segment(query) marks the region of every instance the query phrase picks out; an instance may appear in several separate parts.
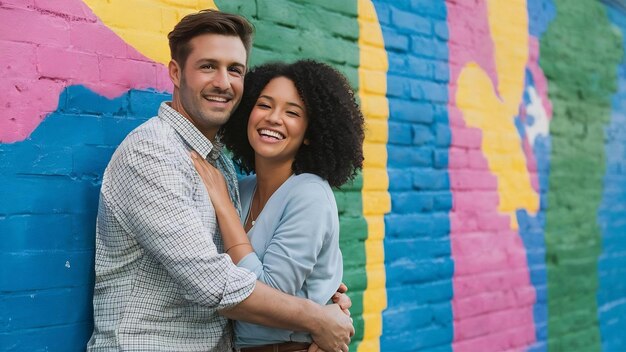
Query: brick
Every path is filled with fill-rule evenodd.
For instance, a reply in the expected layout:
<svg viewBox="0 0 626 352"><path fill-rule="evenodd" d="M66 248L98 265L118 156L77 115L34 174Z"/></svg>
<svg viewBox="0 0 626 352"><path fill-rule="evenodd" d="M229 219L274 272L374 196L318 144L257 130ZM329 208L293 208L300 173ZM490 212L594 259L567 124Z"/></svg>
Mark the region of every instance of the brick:
<svg viewBox="0 0 626 352"><path fill-rule="evenodd" d="M35 0L35 7L39 9L57 14L61 17L69 18L75 21L77 20L96 21L97 18L86 4L82 2L78 2L71 0L59 0L52 2L45 0Z"/></svg>
<svg viewBox="0 0 626 352"><path fill-rule="evenodd" d="M433 319L433 311L427 306L419 306L417 307L403 307L403 309L393 310L386 310L384 313L382 318L383 322L383 326L393 326L395 331L414 331L417 329L427 327Z"/></svg>
<svg viewBox="0 0 626 352"><path fill-rule="evenodd" d="M452 194L447 192L443 192L436 194L434 198L434 209L437 211L447 211L445 212L452 210L453 202L452 198Z"/></svg>
<svg viewBox="0 0 626 352"><path fill-rule="evenodd" d="M446 279L451 278L454 270L454 264L450 258L442 258L433 260L398 260L386 265L386 280L392 281L402 285L436 281L442 279Z"/></svg>
<svg viewBox="0 0 626 352"><path fill-rule="evenodd" d="M448 165L449 161L448 151L447 150L435 149L433 155L433 160L434 160L433 164L435 169L446 169Z"/></svg>
<svg viewBox="0 0 626 352"><path fill-rule="evenodd" d="M83 322L86 316L92 313L91 303L92 299L91 294L91 288L78 286L73 288L40 291L36 291L31 293L11 294L6 295L0 303L0 324L10 330L17 330L30 329L56 325L62 325L72 323ZM68 307L73 307L73 309L68 309Z"/></svg>
<svg viewBox="0 0 626 352"><path fill-rule="evenodd" d="M382 32L383 32L384 44L386 50L399 52L403 53L409 51L409 37L406 35L397 32L397 28L390 28L385 26L381 26Z"/></svg>
<svg viewBox="0 0 626 352"><path fill-rule="evenodd" d="M37 175L69 175L72 170L72 156L71 149L67 147L55 146L50 147L48 146L44 147L30 143L26 144L14 144L4 145L0 144L0 151L6 152L6 157L0 158L0 170L6 173Z"/></svg>
<svg viewBox="0 0 626 352"><path fill-rule="evenodd" d="M450 146L452 137L450 128L447 124L437 123L435 126L435 145L438 147L446 147Z"/></svg>
<svg viewBox="0 0 626 352"><path fill-rule="evenodd" d="M409 84L404 77L399 76L395 75L388 75L387 80L387 88L386 95L389 97L401 98L405 98L409 96L410 88Z"/></svg>
<svg viewBox="0 0 626 352"><path fill-rule="evenodd" d="M411 145L412 141L412 128L411 124L399 122L391 121L388 124L388 140L389 144L400 145Z"/></svg>
<svg viewBox="0 0 626 352"><path fill-rule="evenodd" d="M392 115L394 120L429 124L433 122L435 112L433 107L431 104L414 102L400 99L390 98L389 101L389 112L391 117Z"/></svg>
<svg viewBox="0 0 626 352"><path fill-rule="evenodd" d="M416 189L425 190L445 190L449 189L450 185L450 180L448 175L446 171L432 170L417 170L412 172L413 180L413 185Z"/></svg>
<svg viewBox="0 0 626 352"><path fill-rule="evenodd" d="M445 83L449 82L450 67L449 67L447 61L438 60L433 62L432 67L433 75L433 79L438 82L442 82Z"/></svg>
<svg viewBox="0 0 626 352"><path fill-rule="evenodd" d="M429 17L440 19L446 19L447 12L445 3L438 2L427 0L410 0L410 6L411 10Z"/></svg>
<svg viewBox="0 0 626 352"><path fill-rule="evenodd" d="M69 27L67 20L59 17L44 14L36 11L13 8L0 8L0 40L4 40L40 44L53 45L59 47L68 47L70 42Z"/></svg>
<svg viewBox="0 0 626 352"><path fill-rule="evenodd" d="M310 7L305 7L292 1L278 0L269 2L260 2L257 6L257 16L264 21L270 21L291 27L297 27L300 25L297 20L301 19L305 22L309 22L305 15L310 13Z"/></svg>
<svg viewBox="0 0 626 352"><path fill-rule="evenodd" d="M338 12L342 13L351 17L356 17L358 14L357 10L357 6L355 2L339 2L331 0L297 0L301 2L308 4L312 4L330 10L334 12Z"/></svg>
<svg viewBox="0 0 626 352"><path fill-rule="evenodd" d="M116 57L121 58L126 58L128 53L128 45L103 24L100 22L92 22L72 21L70 25L69 35L72 48L77 51L89 53L95 53L104 56Z"/></svg>
<svg viewBox="0 0 626 352"><path fill-rule="evenodd" d="M431 21L427 17L423 17L409 12L400 10L392 6L391 11L391 23L396 27L408 32L409 31L426 35L432 35Z"/></svg>
<svg viewBox="0 0 626 352"><path fill-rule="evenodd" d="M124 87L142 88L155 87L157 73L156 64L134 60L123 60L104 57L100 59L99 81L107 83L119 84Z"/></svg>
<svg viewBox="0 0 626 352"><path fill-rule="evenodd" d="M413 189L413 176L411 172L407 172L407 170L400 168L395 168L391 167L387 170L389 177L389 191L408 190Z"/></svg>
<svg viewBox="0 0 626 352"><path fill-rule="evenodd" d="M462 209L478 211L487 211L496 209L499 204L499 195L495 190L485 191L470 190L465 191L461 190L454 193L454 207L457 211Z"/></svg>
<svg viewBox="0 0 626 352"><path fill-rule="evenodd" d="M495 190L497 187L497 179L490 171L486 171L460 170L450 174L450 182L452 189L457 190Z"/></svg>
<svg viewBox="0 0 626 352"><path fill-rule="evenodd" d="M421 125L412 125L412 134L413 136L412 143L417 146L429 144L434 140L434 134L429 127Z"/></svg>
<svg viewBox="0 0 626 352"><path fill-rule="evenodd" d="M434 198L432 194L425 194L421 192L391 192L392 206L392 211L394 214L413 213L418 212L423 213L432 211L434 207Z"/></svg>
<svg viewBox="0 0 626 352"><path fill-rule="evenodd" d="M410 89L411 97L417 100L427 101L441 103L447 103L448 99L448 86L445 84L441 84L434 82L426 80L411 80Z"/></svg>
<svg viewBox="0 0 626 352"><path fill-rule="evenodd" d="M2 274L3 278L0 282L0 290L5 291L20 291L82 286L92 285L93 280L94 250L89 251L77 252L64 251L58 252L49 251L43 252L29 252L4 255L4 263L13 269Z"/></svg>
<svg viewBox="0 0 626 352"><path fill-rule="evenodd" d="M435 38L422 36L418 35L412 35L411 38L411 52L417 56L431 59L442 60L447 60L449 55L447 42L439 40Z"/></svg>
<svg viewBox="0 0 626 352"><path fill-rule="evenodd" d="M433 149L428 147L417 148L405 146L389 145L387 148L389 165L399 167L403 166L408 167L414 166L421 167L428 167L433 165Z"/></svg>
<svg viewBox="0 0 626 352"><path fill-rule="evenodd" d="M29 43L23 43L1 40L0 41L0 52L2 52L2 63L0 66L0 76L6 78L10 77L29 78L37 78L36 65L35 46Z"/></svg>
<svg viewBox="0 0 626 352"><path fill-rule="evenodd" d="M82 181L63 176L29 176L22 175L12 178L2 177L2 181L5 187L0 189L0 199L10 199L11 203L0 203L0 214L47 213L78 213L90 208L97 204L99 185L94 185L89 181Z"/></svg>
<svg viewBox="0 0 626 352"><path fill-rule="evenodd" d="M447 22L443 21L437 21L433 23L433 28L436 38L443 41L447 41L449 38L449 33L448 26Z"/></svg>
<svg viewBox="0 0 626 352"><path fill-rule="evenodd" d="M449 257L451 253L450 244L448 240L442 239L414 238L408 239L386 239L385 243L386 261L391 262L405 258L414 260L425 259L429 259L441 257Z"/></svg>
<svg viewBox="0 0 626 352"><path fill-rule="evenodd" d="M425 304L448 301L452 298L452 280L442 280L443 281L412 285L394 285L390 282L387 290L388 294L388 307L401 306L405 306Z"/></svg>
<svg viewBox="0 0 626 352"><path fill-rule="evenodd" d="M16 350L21 351L43 351L47 350L56 351L61 351L66 350L68 346L81 346L81 348L86 345L93 331L92 318L79 323L33 329L23 330L7 333L0 333L0 346L10 346Z"/></svg>
<svg viewBox="0 0 626 352"><path fill-rule="evenodd" d="M68 79L91 83L99 80L98 58L96 55L67 50L68 49L56 47L39 46L37 49L37 68L39 73L43 76L51 78Z"/></svg>
<svg viewBox="0 0 626 352"><path fill-rule="evenodd" d="M0 5L1 8L15 8L28 9L32 9L34 6L34 0L4 0Z"/></svg>
<svg viewBox="0 0 626 352"><path fill-rule="evenodd" d="M452 342L453 337L452 328L444 328L435 326L420 330L408 332L396 335L395 336L385 335L381 338L381 344L382 350L398 351L403 350L426 350L426 348L442 345L449 344Z"/></svg>
<svg viewBox="0 0 626 352"><path fill-rule="evenodd" d="M478 129L472 128L464 128L450 127L452 133L452 137L451 146L472 149L476 149L480 148L482 141L482 131Z"/></svg>

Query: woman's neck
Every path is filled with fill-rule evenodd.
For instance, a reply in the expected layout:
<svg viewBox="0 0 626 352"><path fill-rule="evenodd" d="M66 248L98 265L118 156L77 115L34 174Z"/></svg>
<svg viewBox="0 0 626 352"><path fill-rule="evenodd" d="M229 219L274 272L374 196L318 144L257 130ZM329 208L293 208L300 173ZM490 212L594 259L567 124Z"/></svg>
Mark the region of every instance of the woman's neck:
<svg viewBox="0 0 626 352"><path fill-rule="evenodd" d="M263 162L255 163L255 168L257 184L256 196L258 197L258 201L262 208L276 190L293 174L292 167L292 163L271 164Z"/></svg>

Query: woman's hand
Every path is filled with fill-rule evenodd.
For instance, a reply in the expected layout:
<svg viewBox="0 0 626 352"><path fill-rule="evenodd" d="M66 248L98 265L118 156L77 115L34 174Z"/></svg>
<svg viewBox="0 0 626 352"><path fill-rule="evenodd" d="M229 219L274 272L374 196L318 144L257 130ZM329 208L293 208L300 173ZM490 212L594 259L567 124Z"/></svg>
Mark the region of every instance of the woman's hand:
<svg viewBox="0 0 626 352"><path fill-rule="evenodd" d="M191 151L191 156L193 163L207 190L211 201L216 209L216 211L225 206L232 205L228 191L227 185L224 177L220 171L210 164L195 151Z"/></svg>
<svg viewBox="0 0 626 352"><path fill-rule="evenodd" d="M224 242L225 253L229 255L235 264L239 262L245 256L253 251L244 229L240 221L239 215L229 196L228 189L224 177L220 171L211 165L195 151L191 151L191 156L193 163L207 190L211 201L215 210L221 235Z"/></svg>

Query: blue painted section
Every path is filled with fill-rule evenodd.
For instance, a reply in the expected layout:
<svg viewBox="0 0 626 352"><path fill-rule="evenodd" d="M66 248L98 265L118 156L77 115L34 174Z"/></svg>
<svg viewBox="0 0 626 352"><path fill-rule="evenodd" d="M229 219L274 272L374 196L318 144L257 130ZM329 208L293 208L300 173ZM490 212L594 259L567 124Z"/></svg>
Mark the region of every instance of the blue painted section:
<svg viewBox="0 0 626 352"><path fill-rule="evenodd" d="M109 100L81 86L71 86L60 95L58 109L47 117L25 141L9 144L0 144L0 262L3 269L0 274L0 349L12 351L83 351L92 330L92 299L95 225L99 189L103 172L115 148L130 131L150 117L155 115L160 101L169 100L170 95L149 91L130 91L115 99Z"/></svg>
<svg viewBox="0 0 626 352"><path fill-rule="evenodd" d="M537 38L540 38L542 34L546 31L549 24L556 16L556 7L553 0L527 0L527 4L529 24L529 34Z"/></svg>
<svg viewBox="0 0 626 352"><path fill-rule="evenodd" d="M550 140L549 135L545 136L538 135L535 140L532 151L536 164L539 187L540 207L536 214L529 214L525 209L519 209L516 213L519 226L519 232L525 247L531 283L535 289L536 301L533 308L536 342L527 348L528 351L539 352L547 351L547 326L548 320L547 297L547 281L545 235L545 214L547 201L548 181L550 162ZM552 0L528 0L527 5L529 20L529 34L539 40L541 36L547 29L549 24L556 16L556 8ZM523 116L516 116L515 123L519 134L522 139L527 139L525 128L532 126L535 122L534 117L526 114L526 107L531 103L528 89L535 86L531 72L526 69L526 80L522 106Z"/></svg>
<svg viewBox="0 0 626 352"><path fill-rule="evenodd" d="M449 238L450 228L449 212L453 206L448 171L448 150L451 139L447 110L449 81L446 10L445 2L425 0L401 1L381 0L373 2L381 25L389 63L387 79L389 107L388 169L392 210L385 217L385 238L384 242L387 297L387 308L383 313L383 328L380 345L382 351L402 351L427 350L448 351L452 350L453 326L451 301L453 294L452 278L454 271Z"/></svg>
<svg viewBox="0 0 626 352"><path fill-rule="evenodd" d="M540 196L540 208L537 214L529 214L525 209L519 209L516 213L519 226L519 232L526 250L530 279L536 293L536 301L533 307L536 342L527 349L538 352L547 350L547 324L548 320L547 303L547 281L545 235L545 202L547 198L549 169L550 143L549 135L544 136L538 135L531 149L536 162ZM529 87L535 87L530 71L526 69L526 77L525 88L522 106L523 116L517 116L514 121L521 139L525 141L527 137L525 128L531 126L536 123L535 118L526 114L526 107L531 103L528 91Z"/></svg>
<svg viewBox="0 0 626 352"><path fill-rule="evenodd" d="M597 296L598 302L598 313L603 351L612 351L623 350L626 345L626 298L626 250L626 73L626 60L622 59L621 64L617 67L618 85L616 94L612 98L612 112L611 121L606 127L606 170L604 178L603 198L598 213L598 223L601 227L602 237L602 250L598 263L599 288ZM623 11L607 5L607 14L612 23L621 31L622 49L626 49L626 18Z"/></svg>

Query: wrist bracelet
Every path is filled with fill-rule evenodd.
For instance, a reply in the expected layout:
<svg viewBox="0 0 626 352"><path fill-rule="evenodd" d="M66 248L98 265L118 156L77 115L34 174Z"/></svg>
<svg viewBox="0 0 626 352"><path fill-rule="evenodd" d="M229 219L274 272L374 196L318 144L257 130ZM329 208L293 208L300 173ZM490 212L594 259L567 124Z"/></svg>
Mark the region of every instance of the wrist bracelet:
<svg viewBox="0 0 626 352"><path fill-rule="evenodd" d="M235 244L230 247L224 251L226 252L224 253L228 253L228 251L229 251L235 247L243 245L250 245L250 243L248 242L244 242L236 244Z"/></svg>

